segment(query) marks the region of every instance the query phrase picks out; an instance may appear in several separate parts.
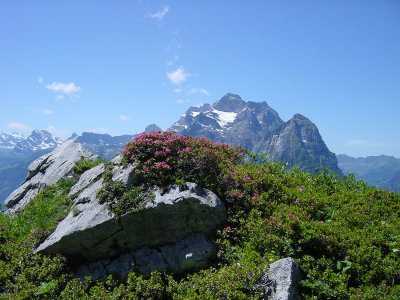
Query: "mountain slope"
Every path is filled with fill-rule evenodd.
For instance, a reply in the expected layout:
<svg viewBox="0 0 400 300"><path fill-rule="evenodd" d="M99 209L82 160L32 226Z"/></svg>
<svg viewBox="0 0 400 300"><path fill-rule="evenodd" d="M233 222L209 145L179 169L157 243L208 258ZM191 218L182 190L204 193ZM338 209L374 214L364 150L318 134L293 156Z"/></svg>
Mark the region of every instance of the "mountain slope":
<svg viewBox="0 0 400 300"><path fill-rule="evenodd" d="M279 117L278 113L265 102L245 102L240 96L228 93L218 101L211 105L207 104L195 107L190 107L180 120L169 128L182 135L203 136L217 142L224 142L230 144L238 144L250 151L258 153L269 153L269 161L286 163L290 166L298 165L312 171L326 166L329 170L338 174L343 174L337 165L337 160L335 156L327 147L322 139L316 126L304 116L297 114L286 123Z"/></svg>
<svg viewBox="0 0 400 300"><path fill-rule="evenodd" d="M337 155L338 163L344 174L354 173L357 179L361 179L379 188L390 190L400 193L400 159L390 156L383 155L377 156L372 156L355 158L344 154Z"/></svg>

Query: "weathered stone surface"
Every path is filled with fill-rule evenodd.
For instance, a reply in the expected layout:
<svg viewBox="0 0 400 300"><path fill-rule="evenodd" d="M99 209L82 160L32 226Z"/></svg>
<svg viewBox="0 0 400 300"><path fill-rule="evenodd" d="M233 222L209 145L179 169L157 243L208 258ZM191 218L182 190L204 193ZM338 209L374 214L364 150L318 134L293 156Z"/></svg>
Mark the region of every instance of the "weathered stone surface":
<svg viewBox="0 0 400 300"><path fill-rule="evenodd" d="M114 165L120 165L122 163L123 157L122 155L119 155L117 156L111 160L111 163Z"/></svg>
<svg viewBox="0 0 400 300"><path fill-rule="evenodd" d="M103 179L101 178L79 194L71 211L64 220L59 223L55 231L38 247L37 251L49 254L53 254L60 253L73 260L94 260L104 258L103 252L107 247L110 255L120 254L113 251L113 240L117 238L122 229L121 225L115 222L112 215L107 209L105 204L99 204L96 197L98 191L103 185ZM96 246L101 243L100 247Z"/></svg>
<svg viewBox="0 0 400 300"><path fill-rule="evenodd" d="M187 183L185 189L173 184L164 194L160 188L153 188L154 199L147 202L142 209L121 216L117 222L113 216L107 209L104 204L99 204L96 197L98 190L105 184L101 178L81 192L75 200L74 208L65 219L61 221L54 232L38 247L37 252L45 254L52 254L61 253L72 261L78 264L85 262L98 261L112 258L139 248L159 248L172 270L179 271L205 264L207 260L215 254L212 246L204 240L205 236L212 237L219 226L225 222L226 216L224 205L216 195L210 191L202 188L194 183ZM193 237L184 244L175 243L197 233L203 234L204 238L199 236ZM201 250L187 250L193 244ZM174 244L175 250L161 247ZM161 265L155 258L153 265ZM189 256L183 260L181 253Z"/></svg>
<svg viewBox="0 0 400 300"><path fill-rule="evenodd" d="M289 257L289 258L282 259L270 265L270 269L262 278L258 287L263 289L263 299L268 300L292 300L299 299L298 286L299 282L301 279L301 274L299 268L293 259Z"/></svg>
<svg viewBox="0 0 400 300"><path fill-rule="evenodd" d="M112 260L110 260L110 262L104 266L108 274L114 274L120 276L118 277L123 277L127 275L128 273L132 271L132 267L134 264L134 260L131 254L129 253L125 253Z"/></svg>
<svg viewBox="0 0 400 300"><path fill-rule="evenodd" d="M214 257L216 253L216 248L214 244L209 241L205 235L201 234L196 234L191 236L172 245L160 247L161 252L168 266L167 268L174 273L181 273L186 270L203 268L206 267L210 259Z"/></svg>
<svg viewBox="0 0 400 300"><path fill-rule="evenodd" d="M156 270L168 270L175 273L180 273L189 270L196 270L206 266L209 260L213 258L216 252L216 247L204 234L198 233L181 240L174 244L167 245L157 248L143 247L123 254L113 258L106 259L99 261L86 263L77 267L76 276L83 279L87 276L92 276L92 280L105 280L108 274L114 274L123 279L130 271L135 271L146 276L150 275L151 271Z"/></svg>
<svg viewBox="0 0 400 300"><path fill-rule="evenodd" d="M80 192L101 177L105 170L105 164L103 163L93 168L88 170L81 175L78 181L71 189L69 193L69 196L73 196Z"/></svg>
<svg viewBox="0 0 400 300"><path fill-rule="evenodd" d="M107 278L107 274L108 275L103 263L101 262L92 262L94 263L87 264L83 264L79 266L75 274L76 277L83 279L88 276L91 276L92 280L104 280Z"/></svg>
<svg viewBox="0 0 400 300"><path fill-rule="evenodd" d="M95 159L98 157L83 149L80 143L74 140L69 140L50 153L44 155L33 162L31 164L28 168L29 173L24 183L9 196L5 201L6 206L9 208L9 212L13 212L22 208L26 204L44 188L47 186L54 185L57 181L71 173L76 162L82 158L89 159Z"/></svg>
<svg viewBox="0 0 400 300"><path fill-rule="evenodd" d="M130 164L126 166L114 166L112 172L113 178L112 176L112 181L121 181L124 185L128 186L132 186L134 184L135 180L134 171L137 165L135 164Z"/></svg>
<svg viewBox="0 0 400 300"><path fill-rule="evenodd" d="M135 267L138 272L142 274L148 275L154 270L162 270L167 269L168 265L165 260L163 255L159 249L152 249L147 247L143 247L133 251L131 253L134 258L135 262Z"/></svg>

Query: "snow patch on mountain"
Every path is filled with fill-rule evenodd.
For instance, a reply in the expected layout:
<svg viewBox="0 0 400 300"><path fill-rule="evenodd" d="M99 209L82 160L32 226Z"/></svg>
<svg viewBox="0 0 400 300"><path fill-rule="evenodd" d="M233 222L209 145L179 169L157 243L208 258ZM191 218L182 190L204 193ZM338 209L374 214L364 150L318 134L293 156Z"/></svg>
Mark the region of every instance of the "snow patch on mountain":
<svg viewBox="0 0 400 300"><path fill-rule="evenodd" d="M227 126L227 124L234 122L238 113L232 112L226 112L217 110L213 108L211 112L217 114L218 116L218 118L216 119L218 123L222 128Z"/></svg>
<svg viewBox="0 0 400 300"><path fill-rule="evenodd" d="M199 112L192 111L190 114L194 117L195 117L201 113Z"/></svg>

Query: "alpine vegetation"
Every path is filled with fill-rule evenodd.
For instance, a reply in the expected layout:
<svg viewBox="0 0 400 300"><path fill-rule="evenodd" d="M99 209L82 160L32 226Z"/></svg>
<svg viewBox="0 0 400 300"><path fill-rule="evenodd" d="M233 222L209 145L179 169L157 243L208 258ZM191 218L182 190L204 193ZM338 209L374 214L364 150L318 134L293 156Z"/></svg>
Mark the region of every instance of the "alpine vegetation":
<svg viewBox="0 0 400 300"><path fill-rule="evenodd" d="M77 161L74 174L42 189L17 212L0 214L0 297L12 299L260 299L351 299L395 299L400 293L400 220L400 195L377 189L351 176L341 177L324 171L315 173L268 162L267 157L255 155L240 147L189 136L181 136L174 132L153 131L142 134L126 145L120 156L109 162L95 162Z"/></svg>

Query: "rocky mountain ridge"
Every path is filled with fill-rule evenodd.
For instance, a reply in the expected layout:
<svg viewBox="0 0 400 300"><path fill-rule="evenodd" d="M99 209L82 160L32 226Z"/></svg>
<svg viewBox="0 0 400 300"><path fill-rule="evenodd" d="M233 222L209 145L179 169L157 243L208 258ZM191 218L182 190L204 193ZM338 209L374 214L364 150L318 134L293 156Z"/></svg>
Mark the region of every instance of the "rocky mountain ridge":
<svg viewBox="0 0 400 300"><path fill-rule="evenodd" d="M16 133L11 133L1 132L0 130L0 149L13 149L18 143L22 142L25 138L23 135Z"/></svg>
<svg viewBox="0 0 400 300"><path fill-rule="evenodd" d="M0 132L0 149L8 150L12 150L19 153L31 153L37 151L47 150L51 150L57 147L63 143L63 141L45 130L33 130L31 134L25 138L22 134Z"/></svg>
<svg viewBox="0 0 400 300"><path fill-rule="evenodd" d="M260 153L269 153L269 161L287 163L289 167L298 165L312 171L326 166L332 172L342 174L337 164L337 160L334 153L330 152L319 133L317 127L307 118L299 114L294 115L289 121L285 122L279 117L278 113L265 102L244 101L240 96L229 93L212 105L208 104L190 107L180 120L172 125L168 130L173 130L182 135L189 135L198 137L203 136L217 142L224 142L230 144L238 144L251 152Z"/></svg>

